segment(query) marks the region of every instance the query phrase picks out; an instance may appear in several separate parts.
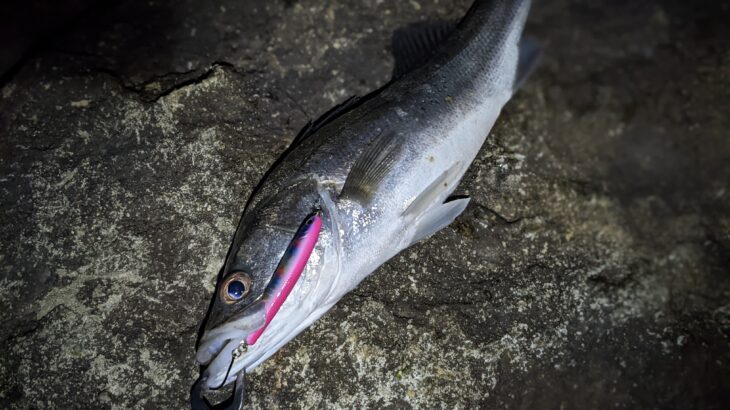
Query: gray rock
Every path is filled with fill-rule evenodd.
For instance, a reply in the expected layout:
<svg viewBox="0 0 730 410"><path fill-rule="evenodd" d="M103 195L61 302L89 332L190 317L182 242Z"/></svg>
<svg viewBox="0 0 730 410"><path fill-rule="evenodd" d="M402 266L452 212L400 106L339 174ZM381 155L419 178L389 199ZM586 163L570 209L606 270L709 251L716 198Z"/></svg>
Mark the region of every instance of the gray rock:
<svg viewBox="0 0 730 410"><path fill-rule="evenodd" d="M391 260L314 325L249 376L251 408L721 408L730 402L730 206L730 143L727 6L674 1L651 4L555 0L536 4L527 30L547 46L543 65L507 108L459 190L473 198L470 207L451 227ZM408 22L462 16L470 1L359 2L351 5L318 1L182 2L166 1L103 7L40 50L3 84L0 99L0 262L0 335L4 351L0 358L0 398L9 408L184 408L198 370L194 362L194 342L234 228L248 194L306 121L353 94L364 94L387 81L392 65L388 52L390 32Z"/></svg>

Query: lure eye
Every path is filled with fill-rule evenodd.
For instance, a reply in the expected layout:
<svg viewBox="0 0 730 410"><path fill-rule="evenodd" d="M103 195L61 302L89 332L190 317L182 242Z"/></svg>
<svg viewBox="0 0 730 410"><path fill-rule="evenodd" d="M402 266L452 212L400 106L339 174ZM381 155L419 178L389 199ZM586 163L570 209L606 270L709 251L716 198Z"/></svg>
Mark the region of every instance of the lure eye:
<svg viewBox="0 0 730 410"><path fill-rule="evenodd" d="M251 287L251 280L249 275L243 272L235 272L225 279L220 289L220 297L227 303L235 303L250 293Z"/></svg>

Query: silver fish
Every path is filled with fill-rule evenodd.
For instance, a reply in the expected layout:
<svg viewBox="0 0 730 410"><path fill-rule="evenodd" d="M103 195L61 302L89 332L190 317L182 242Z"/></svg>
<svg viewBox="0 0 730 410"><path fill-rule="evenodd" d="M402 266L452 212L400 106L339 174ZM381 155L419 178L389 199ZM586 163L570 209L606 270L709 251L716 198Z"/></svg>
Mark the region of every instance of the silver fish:
<svg viewBox="0 0 730 410"><path fill-rule="evenodd" d="M501 110L534 65L540 50L534 43L521 41L522 32L531 2L522 0L477 0L458 25L445 23L421 24L395 33L393 43L396 62L393 81L364 98L348 100L305 129L259 185L247 204L223 269L197 353L198 362L206 366L202 388L213 389L236 380L238 373L251 371L316 320L372 272L402 250L446 227L468 206L469 198L448 199L478 152ZM242 343L246 336L263 325L261 304L257 303L301 222L315 208L320 209L323 221L319 238L298 283L257 342L249 347Z"/></svg>

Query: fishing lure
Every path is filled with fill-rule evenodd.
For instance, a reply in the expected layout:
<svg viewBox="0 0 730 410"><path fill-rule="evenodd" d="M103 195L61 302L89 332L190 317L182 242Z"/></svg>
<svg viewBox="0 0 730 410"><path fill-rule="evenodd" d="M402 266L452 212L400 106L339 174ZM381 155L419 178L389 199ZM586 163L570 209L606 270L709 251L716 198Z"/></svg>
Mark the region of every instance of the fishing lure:
<svg viewBox="0 0 730 410"><path fill-rule="evenodd" d="M317 210L308 216L299 228L284 254L261 298L264 305L266 320L263 327L252 333L246 339L247 345L254 345L271 321L275 316L295 285L302 273L318 240L322 224L321 211Z"/></svg>

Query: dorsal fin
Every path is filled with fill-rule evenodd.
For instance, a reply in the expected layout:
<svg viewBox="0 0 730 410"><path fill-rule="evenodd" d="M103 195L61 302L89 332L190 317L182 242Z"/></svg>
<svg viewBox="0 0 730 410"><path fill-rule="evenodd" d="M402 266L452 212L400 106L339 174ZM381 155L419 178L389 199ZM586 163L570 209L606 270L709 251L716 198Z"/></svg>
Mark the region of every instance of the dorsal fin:
<svg viewBox="0 0 730 410"><path fill-rule="evenodd" d="M434 22L421 22L408 25L395 31L392 37L392 51L395 61L393 73L393 79L396 79L424 64L430 58L443 42L454 30L457 24L456 22L440 21Z"/></svg>
<svg viewBox="0 0 730 410"><path fill-rule="evenodd" d="M311 120L307 122L294 139L291 144L292 147L297 145L302 141L330 122L351 109L360 101L360 96L354 95L343 102L335 106L323 114L317 119L313 121Z"/></svg>

